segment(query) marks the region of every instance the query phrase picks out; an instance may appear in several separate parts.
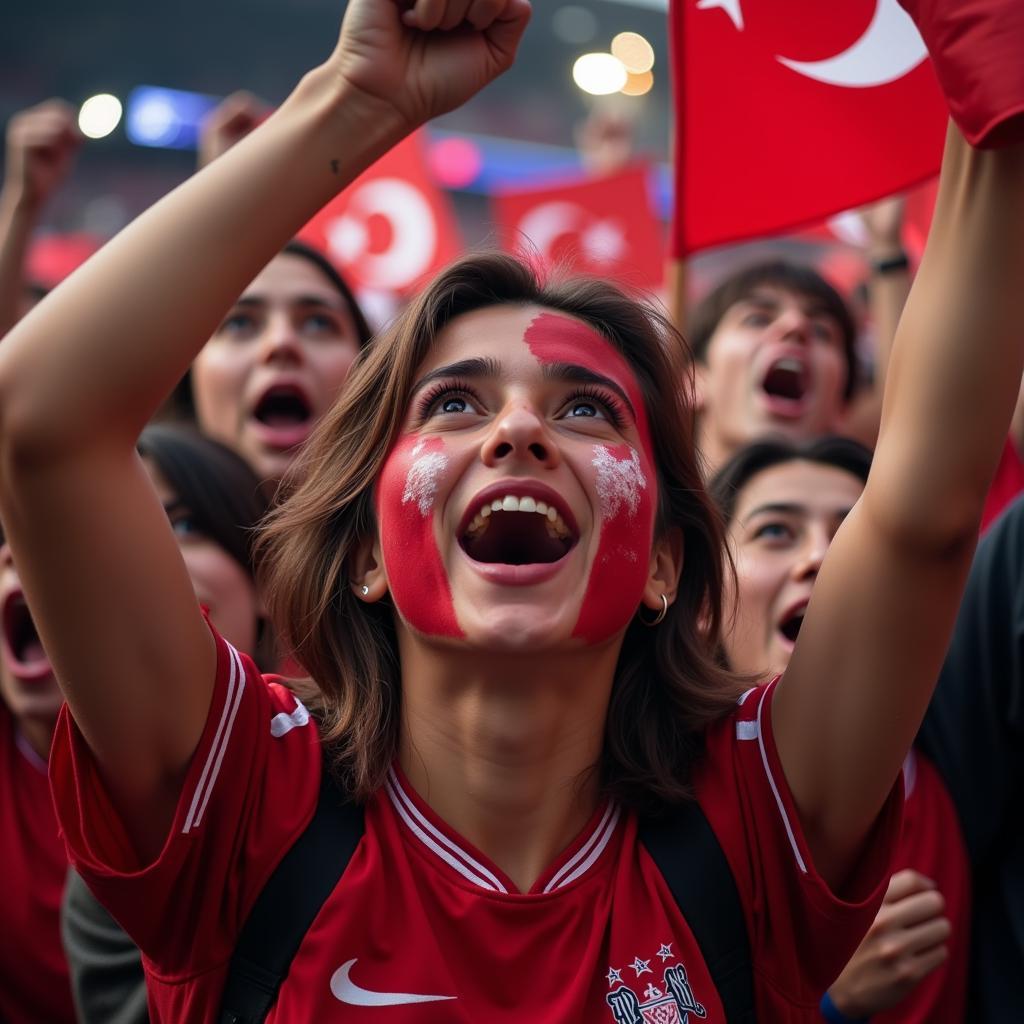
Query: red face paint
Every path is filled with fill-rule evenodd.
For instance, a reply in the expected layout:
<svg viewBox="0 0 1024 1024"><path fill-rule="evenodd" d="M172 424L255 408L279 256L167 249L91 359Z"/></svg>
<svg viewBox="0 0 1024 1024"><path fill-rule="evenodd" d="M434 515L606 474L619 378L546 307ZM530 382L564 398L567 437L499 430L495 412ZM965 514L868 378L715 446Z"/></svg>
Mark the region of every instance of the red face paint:
<svg viewBox="0 0 1024 1024"><path fill-rule="evenodd" d="M639 452L628 444L595 445L593 462L600 505L600 535L598 548L573 635L593 644L608 639L627 625L638 608L646 582L653 535L657 488L653 462L653 451L643 397L634 373L625 359L609 341L587 325L565 316L545 313L532 320L523 339L540 363L566 363L581 366L614 381L627 395L634 410L642 448Z"/></svg>
<svg viewBox="0 0 1024 1024"><path fill-rule="evenodd" d="M382 551L392 597L402 617L416 631L427 635L451 637L464 636L456 617L448 578L434 534L434 504L438 481L448 462L443 440L437 436L422 438L413 435L401 438L388 455L382 470L376 494L376 501Z"/></svg>

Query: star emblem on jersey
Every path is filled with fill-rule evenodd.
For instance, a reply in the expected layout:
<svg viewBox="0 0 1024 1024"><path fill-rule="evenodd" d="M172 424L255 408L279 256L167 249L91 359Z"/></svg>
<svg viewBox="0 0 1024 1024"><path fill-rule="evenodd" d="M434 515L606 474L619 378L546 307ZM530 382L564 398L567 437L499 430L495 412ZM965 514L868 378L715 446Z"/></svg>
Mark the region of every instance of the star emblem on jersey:
<svg viewBox="0 0 1024 1024"><path fill-rule="evenodd" d="M617 988L607 994L606 1000L616 1024L687 1024L692 1019L705 1019L708 1012L693 994L684 964L678 963L664 969L661 986L652 981L648 983L641 996L621 980L621 972L611 967L606 978L610 986L618 984ZM654 973L650 966L651 959L643 960L637 956L629 967L635 971L638 979L644 973ZM656 955L664 964L666 960L676 959L670 944L662 944Z"/></svg>
<svg viewBox="0 0 1024 1024"><path fill-rule="evenodd" d="M338 1001L347 1005L369 1007L392 1006L441 1001L454 1000L456 996L379 991L375 991L364 988L352 981L350 975L358 959L351 959L338 968L331 977L330 986L332 994Z"/></svg>

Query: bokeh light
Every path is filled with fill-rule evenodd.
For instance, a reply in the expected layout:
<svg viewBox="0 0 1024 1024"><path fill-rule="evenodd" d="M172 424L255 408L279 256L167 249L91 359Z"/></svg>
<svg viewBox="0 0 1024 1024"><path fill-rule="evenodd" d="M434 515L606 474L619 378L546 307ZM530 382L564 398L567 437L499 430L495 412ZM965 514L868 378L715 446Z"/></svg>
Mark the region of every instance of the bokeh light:
<svg viewBox="0 0 1024 1024"><path fill-rule="evenodd" d="M91 97L84 102L79 111L78 124L82 134L91 139L98 139L108 136L117 128L122 116L122 103L112 94L99 94Z"/></svg>
<svg viewBox="0 0 1024 1024"><path fill-rule="evenodd" d="M471 140L454 136L434 141L428 151L429 164L436 180L443 186L450 189L463 189L473 183L479 175L483 166L483 157L479 147Z"/></svg>
<svg viewBox="0 0 1024 1024"><path fill-rule="evenodd" d="M655 57L653 47L643 36L635 32L628 31L617 34L612 41L610 49L611 53L622 62L627 71L635 75L641 75L650 71L654 67Z"/></svg>
<svg viewBox="0 0 1024 1024"><path fill-rule="evenodd" d="M573 67L573 79L580 89L592 95L609 95L620 91L627 82L629 74L622 62L610 53L589 53L578 58Z"/></svg>
<svg viewBox="0 0 1024 1024"><path fill-rule="evenodd" d="M637 97L642 96L651 91L654 81L654 77L651 70L638 74L629 71L626 83L620 91L624 96Z"/></svg>

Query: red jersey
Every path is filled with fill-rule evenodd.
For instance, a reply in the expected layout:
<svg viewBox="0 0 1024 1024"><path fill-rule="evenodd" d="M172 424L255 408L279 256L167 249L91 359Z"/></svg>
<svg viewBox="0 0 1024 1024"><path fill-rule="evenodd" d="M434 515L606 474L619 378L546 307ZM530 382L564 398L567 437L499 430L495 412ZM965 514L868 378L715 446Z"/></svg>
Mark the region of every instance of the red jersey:
<svg viewBox="0 0 1024 1024"><path fill-rule="evenodd" d="M48 785L45 762L22 739L6 706L0 701L0 924L0 1020L7 1024L72 1024L75 1020L68 972L60 937L59 914L67 867L67 857L60 836Z"/></svg>
<svg viewBox="0 0 1024 1024"><path fill-rule="evenodd" d="M269 1022L333 1021L404 1024L535 1022L633 1024L723 1020L722 1009L699 950L662 877L638 840L635 818L607 802L527 893L521 893L501 869L442 822L394 767L385 786L365 806L365 835L297 952ZM312 816L318 795L321 754L315 724L286 687L261 677L249 661L218 639L218 676L208 721L182 791L171 834L157 860L145 866L136 862L84 741L65 711L58 726L50 765L55 797L75 865L144 952L154 1022L214 1022L232 949L249 909L271 871ZM694 779L698 795L732 863L752 936L759 1018L779 1022L816 1020L818 999L860 940L880 904L900 823L900 793L888 803L865 856L855 904L841 902L813 871L770 737L770 686L756 690L708 733L707 753Z"/></svg>
<svg viewBox="0 0 1024 1024"><path fill-rule="evenodd" d="M931 762L919 752L911 751L904 765L904 824L893 865L894 872L912 868L934 881L946 902L945 915L952 925L952 933L947 943L949 954L947 960L927 976L894 1008L872 1016L872 1024L962 1024L967 1018L966 1009L970 916L970 867L956 812L944 784Z"/></svg>

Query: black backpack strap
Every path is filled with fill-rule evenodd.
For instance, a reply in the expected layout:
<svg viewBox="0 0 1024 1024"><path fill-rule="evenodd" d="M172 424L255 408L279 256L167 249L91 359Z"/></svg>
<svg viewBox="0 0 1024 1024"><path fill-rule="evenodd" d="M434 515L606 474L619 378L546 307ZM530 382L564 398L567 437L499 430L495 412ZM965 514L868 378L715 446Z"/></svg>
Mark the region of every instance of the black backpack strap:
<svg viewBox="0 0 1024 1024"><path fill-rule="evenodd" d="M275 869L254 903L232 955L218 1019L219 1024L259 1024L265 1020L304 936L348 864L364 831L363 809L347 800L324 762L318 802L313 818Z"/></svg>
<svg viewBox="0 0 1024 1024"><path fill-rule="evenodd" d="M691 800L665 817L640 820L639 837L667 883L698 944L724 1009L727 1024L755 1024L755 1013L752 960L745 918L733 875L724 853L706 817L696 800Z"/></svg>

